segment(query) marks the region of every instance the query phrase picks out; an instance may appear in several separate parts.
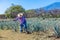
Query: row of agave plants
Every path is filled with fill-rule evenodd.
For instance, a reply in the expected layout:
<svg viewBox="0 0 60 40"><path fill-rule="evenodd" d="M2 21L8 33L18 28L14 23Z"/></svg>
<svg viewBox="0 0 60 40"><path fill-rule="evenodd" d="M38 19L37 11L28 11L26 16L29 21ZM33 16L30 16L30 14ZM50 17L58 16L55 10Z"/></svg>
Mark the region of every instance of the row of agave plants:
<svg viewBox="0 0 60 40"><path fill-rule="evenodd" d="M32 21L32 19L28 19L30 20L27 20L27 25L28 29L27 30L31 32L37 31L36 32L42 31L46 31L50 29L50 28L54 30L56 36L57 35L59 38L60 34L60 24L59 20L42 20L38 19L37 21L37 19ZM9 30L19 31L20 29L20 23L17 21L7 20L9 21L5 20L0 20L0 29L4 30L4 29L8 30L11 29Z"/></svg>

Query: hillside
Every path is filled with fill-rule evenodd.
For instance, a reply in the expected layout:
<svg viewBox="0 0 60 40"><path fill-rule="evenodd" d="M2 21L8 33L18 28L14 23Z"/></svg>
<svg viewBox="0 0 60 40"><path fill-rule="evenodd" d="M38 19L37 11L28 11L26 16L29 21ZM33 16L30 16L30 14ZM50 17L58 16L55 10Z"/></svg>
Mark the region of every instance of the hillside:
<svg viewBox="0 0 60 40"><path fill-rule="evenodd" d="M49 5L43 8L43 9L48 10L59 9L60 9L60 2L56 2L54 3Z"/></svg>
<svg viewBox="0 0 60 40"><path fill-rule="evenodd" d="M35 10L36 13L49 13L52 14L50 13L54 14L58 14L59 16L60 12L60 2L57 2L53 3L44 7L36 9Z"/></svg>

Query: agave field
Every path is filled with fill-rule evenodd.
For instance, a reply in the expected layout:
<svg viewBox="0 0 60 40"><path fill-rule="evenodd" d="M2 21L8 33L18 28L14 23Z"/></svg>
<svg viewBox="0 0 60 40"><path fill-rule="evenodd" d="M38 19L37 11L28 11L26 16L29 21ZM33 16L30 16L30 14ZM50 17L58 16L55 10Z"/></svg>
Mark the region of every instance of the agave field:
<svg viewBox="0 0 60 40"><path fill-rule="evenodd" d="M44 19L42 18L29 18L28 17L27 22L28 31L32 32L37 31L35 32L42 31L46 31L50 29L54 30L54 31L56 35L60 35L60 18L48 18ZM17 21L13 21L12 19L7 20L9 19L4 19L0 20L0 29L5 30L3 29L10 30L8 29L18 31L20 30L20 25L18 24L21 24Z"/></svg>

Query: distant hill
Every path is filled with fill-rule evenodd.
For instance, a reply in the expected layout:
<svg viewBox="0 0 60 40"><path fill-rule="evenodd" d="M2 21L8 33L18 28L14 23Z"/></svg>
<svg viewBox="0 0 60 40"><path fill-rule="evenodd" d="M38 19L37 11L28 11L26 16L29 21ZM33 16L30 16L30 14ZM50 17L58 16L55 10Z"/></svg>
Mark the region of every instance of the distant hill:
<svg viewBox="0 0 60 40"><path fill-rule="evenodd" d="M54 3L49 5L45 7L42 8L45 10L51 10L56 9L60 9L60 2L56 2Z"/></svg>
<svg viewBox="0 0 60 40"><path fill-rule="evenodd" d="M47 6L41 8L35 9L36 13L40 13L41 11L45 11L45 12L50 10L54 10L59 9L60 11L60 2L56 2L54 3L53 3Z"/></svg>

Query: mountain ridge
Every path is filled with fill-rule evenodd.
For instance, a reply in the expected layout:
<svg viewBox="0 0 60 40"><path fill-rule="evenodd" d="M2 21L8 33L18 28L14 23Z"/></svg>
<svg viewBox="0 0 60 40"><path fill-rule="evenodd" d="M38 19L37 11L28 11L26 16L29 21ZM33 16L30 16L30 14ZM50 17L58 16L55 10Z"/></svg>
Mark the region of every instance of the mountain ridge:
<svg viewBox="0 0 60 40"><path fill-rule="evenodd" d="M51 10L56 9L60 9L60 2L56 2L54 3L53 3L47 6L43 7L44 10Z"/></svg>

